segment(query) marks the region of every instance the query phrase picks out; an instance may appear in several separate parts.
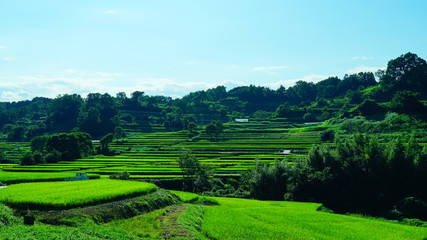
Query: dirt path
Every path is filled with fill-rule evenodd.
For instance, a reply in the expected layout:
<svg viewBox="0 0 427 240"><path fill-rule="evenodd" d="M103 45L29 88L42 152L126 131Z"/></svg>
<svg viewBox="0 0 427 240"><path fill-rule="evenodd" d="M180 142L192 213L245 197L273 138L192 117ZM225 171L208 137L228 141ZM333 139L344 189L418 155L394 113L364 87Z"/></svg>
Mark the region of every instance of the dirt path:
<svg viewBox="0 0 427 240"><path fill-rule="evenodd" d="M159 218L162 228L166 231L160 235L164 238L166 239L175 238L184 238L188 239L193 237L193 234L189 231L181 226L178 222L178 218L183 212L187 210L188 206L189 205L174 205L167 210L166 214L160 217Z"/></svg>

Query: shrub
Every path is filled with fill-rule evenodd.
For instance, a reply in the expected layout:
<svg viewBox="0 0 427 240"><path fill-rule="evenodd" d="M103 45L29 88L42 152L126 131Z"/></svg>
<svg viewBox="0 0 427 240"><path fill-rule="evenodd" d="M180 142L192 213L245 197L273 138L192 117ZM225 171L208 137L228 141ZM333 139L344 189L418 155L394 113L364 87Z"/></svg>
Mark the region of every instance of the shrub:
<svg viewBox="0 0 427 240"><path fill-rule="evenodd" d="M335 132L332 130L325 130L320 133L320 140L324 142L333 142L335 137Z"/></svg>
<svg viewBox="0 0 427 240"><path fill-rule="evenodd" d="M130 176L130 175L127 171L123 171L121 172L120 172L110 175L110 177L108 178L112 179L127 180L129 180Z"/></svg>
<svg viewBox="0 0 427 240"><path fill-rule="evenodd" d="M403 217L410 218L415 218L423 220L427 220L427 205L423 200L413 197L409 197L401 200L396 204L395 208L405 216Z"/></svg>
<svg viewBox="0 0 427 240"><path fill-rule="evenodd" d="M9 226L14 225L19 223L19 219L14 216L12 210L4 205L0 203L0 227Z"/></svg>

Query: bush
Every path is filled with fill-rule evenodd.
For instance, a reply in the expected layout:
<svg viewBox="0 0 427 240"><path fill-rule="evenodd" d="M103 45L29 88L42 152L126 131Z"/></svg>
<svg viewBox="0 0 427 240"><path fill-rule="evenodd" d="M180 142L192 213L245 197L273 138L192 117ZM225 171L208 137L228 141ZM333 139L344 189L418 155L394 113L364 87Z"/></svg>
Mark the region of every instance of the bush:
<svg viewBox="0 0 427 240"><path fill-rule="evenodd" d="M52 150L52 151L48 153L45 157L45 162L48 163L56 163L60 161L61 161L62 156L60 152L56 150Z"/></svg>
<svg viewBox="0 0 427 240"><path fill-rule="evenodd" d="M14 225L20 223L19 219L14 216L12 210L4 205L0 203L0 227L9 226Z"/></svg>
<svg viewBox="0 0 427 240"><path fill-rule="evenodd" d="M320 140L324 142L333 142L335 137L335 132L332 130L325 130L320 133Z"/></svg>
<svg viewBox="0 0 427 240"><path fill-rule="evenodd" d="M412 226L423 227L427 227L427 223L423 221L422 221L419 219L406 218L402 220L402 223L405 224Z"/></svg>
<svg viewBox="0 0 427 240"><path fill-rule="evenodd" d="M401 212L404 216L406 218L415 218L423 220L427 220L427 205L423 200L413 197L409 197L401 200L397 203L395 207L397 211Z"/></svg>
<svg viewBox="0 0 427 240"><path fill-rule="evenodd" d="M130 175L127 171L124 171L110 175L110 179L128 180L129 180L130 176Z"/></svg>

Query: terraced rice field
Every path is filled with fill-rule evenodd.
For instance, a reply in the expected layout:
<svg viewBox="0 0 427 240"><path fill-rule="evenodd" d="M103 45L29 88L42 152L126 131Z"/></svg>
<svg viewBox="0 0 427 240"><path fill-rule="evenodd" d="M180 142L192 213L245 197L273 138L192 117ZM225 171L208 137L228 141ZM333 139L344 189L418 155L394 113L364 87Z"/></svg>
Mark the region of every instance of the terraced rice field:
<svg viewBox="0 0 427 240"><path fill-rule="evenodd" d="M158 190L154 184L134 181L127 181L104 179L99 180L55 182L29 183L14 184L0 190L0 202L13 207L23 209L37 209L41 210L58 209L64 209L111 201L140 194L152 192Z"/></svg>
<svg viewBox="0 0 427 240"><path fill-rule="evenodd" d="M338 239L358 240L367 239L372 240L427 239L427 228L409 226L367 218L334 214L316 211L321 204L279 201L263 201L228 198L213 198L221 204L217 206L207 206L203 208L205 213L202 227L202 231L207 235L209 239L227 240L242 239L240 240L265 239L269 239L273 240L280 239L311 240L325 239L323 240Z"/></svg>
<svg viewBox="0 0 427 240"><path fill-rule="evenodd" d="M235 123L225 124L224 132L220 136L218 140L212 141L202 130L200 135L190 141L185 131L177 132L162 132L143 134L136 132L130 132L128 138L124 141L116 141L109 146L122 154L115 156L101 156L73 161L64 161L54 164L41 164L34 166L14 166L2 169L9 172L49 172L82 171L104 175L108 175L122 171L128 171L133 178L173 178L180 177L181 173L176 160L182 151L191 150L199 160L214 169L217 176L238 176L252 167L256 159L269 163L286 158L289 162L293 162L305 157L309 149L315 144L320 143L319 136L319 131L305 128L302 124L298 125L276 121L272 122L264 121L255 121L248 123ZM300 127L304 131L289 131L294 127Z"/></svg>
<svg viewBox="0 0 427 240"><path fill-rule="evenodd" d="M70 178L75 177L75 172L19 172L1 171L0 169L0 182L7 184L26 182L31 182L54 181L62 181L66 178ZM100 177L98 174L88 174L88 177L92 179L96 179Z"/></svg>

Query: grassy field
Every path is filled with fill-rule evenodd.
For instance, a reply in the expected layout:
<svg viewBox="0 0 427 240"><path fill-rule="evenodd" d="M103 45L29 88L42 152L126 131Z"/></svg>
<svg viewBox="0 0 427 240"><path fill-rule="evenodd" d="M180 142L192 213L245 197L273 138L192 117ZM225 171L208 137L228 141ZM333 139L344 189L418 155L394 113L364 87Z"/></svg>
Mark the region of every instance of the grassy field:
<svg viewBox="0 0 427 240"><path fill-rule="evenodd" d="M315 211L321 204L313 203L285 202L286 201L262 201L227 198L214 198L221 204L218 206L209 206L205 207L205 212L202 231L209 239L226 240L243 239L248 239L252 240L257 239L285 239L300 240L337 239L360 240L364 239L375 240L375 239L382 240L388 239L393 240L405 239L410 240L423 239L427 239L427 228L414 227L376 220L359 217L348 216Z"/></svg>
<svg viewBox="0 0 427 240"><path fill-rule="evenodd" d="M75 177L75 172L19 172L1 171L0 169L0 182L7 184L27 182L31 182L52 181L63 181L65 177L66 178L70 178ZM88 174L89 177L94 179L99 178L99 174Z"/></svg>
<svg viewBox="0 0 427 240"><path fill-rule="evenodd" d="M25 183L12 185L0 190L0 202L13 207L23 209L66 209L121 199L155 191L157 188L154 184L142 182L102 179L100 180L79 181L59 182Z"/></svg>

